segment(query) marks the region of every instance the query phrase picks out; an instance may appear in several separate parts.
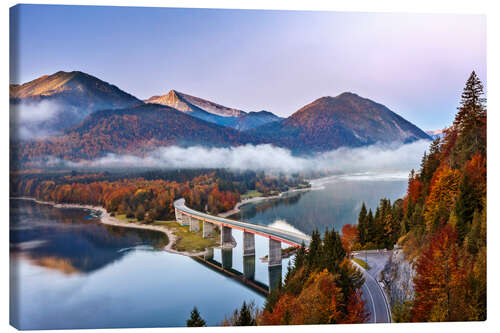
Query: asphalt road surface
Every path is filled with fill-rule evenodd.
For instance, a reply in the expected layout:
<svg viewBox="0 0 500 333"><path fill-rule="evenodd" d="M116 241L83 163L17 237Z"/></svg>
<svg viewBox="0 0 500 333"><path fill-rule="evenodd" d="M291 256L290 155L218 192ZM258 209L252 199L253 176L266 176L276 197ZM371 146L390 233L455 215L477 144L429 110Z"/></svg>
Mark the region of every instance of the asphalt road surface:
<svg viewBox="0 0 500 333"><path fill-rule="evenodd" d="M370 270L366 271L354 262L353 263L359 267L365 278L365 283L362 287L363 294L363 298L366 302L365 307L370 314L369 323L390 323L391 321L390 307L387 303L386 298L382 289L378 282L378 277L391 253L390 251L385 252L382 250L378 253L368 253L365 258L364 251L354 255L354 256L365 261L367 260Z"/></svg>

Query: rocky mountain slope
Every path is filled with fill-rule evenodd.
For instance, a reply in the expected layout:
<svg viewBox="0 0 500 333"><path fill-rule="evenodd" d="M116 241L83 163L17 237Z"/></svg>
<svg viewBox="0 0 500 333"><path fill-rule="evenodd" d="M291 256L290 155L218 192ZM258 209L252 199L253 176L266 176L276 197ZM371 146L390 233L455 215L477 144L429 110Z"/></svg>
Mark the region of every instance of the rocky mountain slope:
<svg viewBox="0 0 500 333"><path fill-rule="evenodd" d="M45 133L52 134L79 123L92 112L102 109L114 109L143 104L143 102L115 86L88 74L78 71L66 72L60 71L51 75L46 75L21 85L14 84L9 86L9 93L11 105L11 117L15 120L24 122L20 126L31 125L32 130L43 129ZM47 118L47 114L52 115Z"/></svg>
<svg viewBox="0 0 500 333"><path fill-rule="evenodd" d="M344 93L336 97L323 97L303 107L289 117L281 121L269 123L250 131L254 135L265 138L271 143L297 151L305 152L310 151L325 151L345 146L353 147L381 143L397 142L406 143L422 139L431 139L428 135L417 127L383 105L351 93Z"/></svg>

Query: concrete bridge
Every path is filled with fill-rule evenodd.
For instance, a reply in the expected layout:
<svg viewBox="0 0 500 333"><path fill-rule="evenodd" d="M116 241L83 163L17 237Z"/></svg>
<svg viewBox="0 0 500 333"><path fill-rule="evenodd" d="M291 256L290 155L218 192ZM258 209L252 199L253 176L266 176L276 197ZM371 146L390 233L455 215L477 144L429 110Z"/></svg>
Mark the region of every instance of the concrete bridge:
<svg viewBox="0 0 500 333"><path fill-rule="evenodd" d="M282 262L281 243L285 243L295 247L300 247L303 242L307 248L311 240L309 236L304 235L275 228L248 223L210 215L191 209L185 205L185 201L182 197L174 202L175 214L177 222L182 225L189 225L191 231L195 232L200 231L200 224L202 224L203 230L203 237L208 237L215 232L215 228L219 228L221 237L221 247L232 247L232 229L243 230L243 256L255 256L255 235L262 236L269 239L269 243L268 266L281 266Z"/></svg>

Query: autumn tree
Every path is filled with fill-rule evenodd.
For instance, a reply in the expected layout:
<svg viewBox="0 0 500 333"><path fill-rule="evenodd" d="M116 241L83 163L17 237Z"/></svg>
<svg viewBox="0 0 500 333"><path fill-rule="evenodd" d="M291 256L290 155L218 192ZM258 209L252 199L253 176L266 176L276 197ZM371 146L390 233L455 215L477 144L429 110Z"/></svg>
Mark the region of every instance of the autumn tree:
<svg viewBox="0 0 500 333"><path fill-rule="evenodd" d="M466 308L465 295L465 281L464 276L465 272L459 263L458 252L458 248L456 242L457 235L450 225L441 228L432 238L429 244L418 259L416 267L417 275L414 280L415 286L415 299L413 309L413 321L454 321L463 319L464 306Z"/></svg>
<svg viewBox="0 0 500 333"><path fill-rule="evenodd" d="M348 254L350 254L353 249L353 248L358 242L359 241L358 228L349 224L347 224L342 227L342 236L341 238L343 247Z"/></svg>

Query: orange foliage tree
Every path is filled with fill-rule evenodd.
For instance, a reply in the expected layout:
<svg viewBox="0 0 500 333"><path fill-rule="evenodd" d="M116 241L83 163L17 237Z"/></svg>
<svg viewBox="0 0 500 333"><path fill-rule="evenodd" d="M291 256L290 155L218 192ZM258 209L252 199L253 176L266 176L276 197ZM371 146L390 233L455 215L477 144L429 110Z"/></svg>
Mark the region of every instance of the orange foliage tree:
<svg viewBox="0 0 500 333"><path fill-rule="evenodd" d="M349 255L353 249L355 245L359 240L359 236L358 229L356 225L347 224L342 227L342 235L341 237L342 245L345 250Z"/></svg>
<svg viewBox="0 0 500 333"><path fill-rule="evenodd" d="M466 293L465 288L465 270L461 267L458 256L458 248L456 244L457 234L450 225L446 225L434 234L427 247L422 253L418 260L416 267L417 275L414 280L415 286L415 299L413 307L413 321L454 321L462 319L466 304L465 297Z"/></svg>

